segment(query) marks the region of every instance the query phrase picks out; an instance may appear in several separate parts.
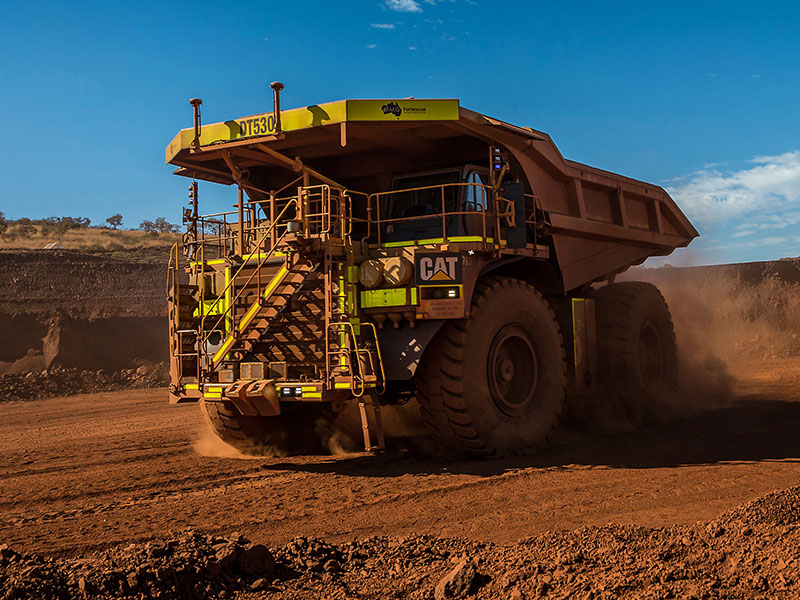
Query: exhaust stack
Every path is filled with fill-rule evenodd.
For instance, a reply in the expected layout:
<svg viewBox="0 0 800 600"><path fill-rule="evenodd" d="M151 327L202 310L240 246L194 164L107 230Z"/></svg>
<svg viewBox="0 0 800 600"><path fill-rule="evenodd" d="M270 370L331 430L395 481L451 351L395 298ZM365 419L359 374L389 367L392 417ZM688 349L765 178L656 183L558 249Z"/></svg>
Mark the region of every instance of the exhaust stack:
<svg viewBox="0 0 800 600"><path fill-rule="evenodd" d="M198 150L200 146L201 122L200 117L200 106L203 101L199 98L193 98L189 100L194 110L194 138L192 142L192 147L196 150Z"/></svg>
<svg viewBox="0 0 800 600"><path fill-rule="evenodd" d="M275 133L276 135L281 133L281 122L280 99L280 93L284 88L284 84L280 82L276 81L270 84L274 94L273 93L274 102L273 115L275 127Z"/></svg>

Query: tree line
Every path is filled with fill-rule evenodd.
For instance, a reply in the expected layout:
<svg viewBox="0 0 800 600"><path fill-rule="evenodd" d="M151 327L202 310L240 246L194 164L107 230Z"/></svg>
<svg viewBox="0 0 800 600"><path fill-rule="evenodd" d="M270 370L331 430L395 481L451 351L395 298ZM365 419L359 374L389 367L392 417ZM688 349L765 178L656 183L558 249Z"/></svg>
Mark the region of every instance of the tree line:
<svg viewBox="0 0 800 600"><path fill-rule="evenodd" d="M32 219L28 218L12 219L6 218L3 212L0 212L0 236L10 239L22 237L30 237L38 234L44 237L61 237L68 231L76 229L84 229L88 228L117 230L123 223L123 216L118 213L111 216L105 220L106 225L92 225L90 218L80 217L51 217L40 219ZM131 229L152 233L166 233L178 231L178 227L163 217L158 217L154 221L146 220L142 221L137 228Z"/></svg>

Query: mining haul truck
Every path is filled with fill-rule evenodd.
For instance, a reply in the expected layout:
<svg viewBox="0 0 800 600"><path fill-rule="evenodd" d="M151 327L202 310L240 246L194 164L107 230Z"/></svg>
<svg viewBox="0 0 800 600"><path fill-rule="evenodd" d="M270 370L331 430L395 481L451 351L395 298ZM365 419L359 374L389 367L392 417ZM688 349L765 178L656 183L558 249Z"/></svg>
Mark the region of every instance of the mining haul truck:
<svg viewBox="0 0 800 600"><path fill-rule="evenodd" d="M615 282L616 275L651 256L666 255L698 234L664 188L564 159L548 135L466 109L455 99L346 100L281 111L279 83L275 82L272 111L212 124L201 124L199 99L192 99L194 126L180 131L166 148L166 162L191 180L185 233L170 255L168 282L172 402L200 402L210 425L224 441L245 451L265 444L296 453L319 425L350 406L359 413L366 450L384 447L380 407L415 400L433 437L444 447L470 457L498 456L541 444L558 419L566 398L613 398L622 402L650 402L675 389L677 377L676 341L668 308L659 290L647 283ZM197 179L234 187L228 210L202 215L198 210Z"/></svg>

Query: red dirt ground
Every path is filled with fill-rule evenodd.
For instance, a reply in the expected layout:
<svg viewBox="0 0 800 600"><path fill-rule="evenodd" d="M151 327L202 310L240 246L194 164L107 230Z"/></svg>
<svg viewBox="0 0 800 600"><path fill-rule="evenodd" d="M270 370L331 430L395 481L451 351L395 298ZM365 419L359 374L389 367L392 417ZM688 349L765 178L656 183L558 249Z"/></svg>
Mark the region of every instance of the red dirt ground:
<svg viewBox="0 0 800 600"><path fill-rule="evenodd" d="M207 533L241 532L253 541L277 546L301 534L339 541L361 536L428 534L504 543L545 532L612 523L660 527L711 520L724 511L763 494L800 483L800 402L800 358L744 364L736 370L740 380L730 406L645 430L611 436L565 436L539 455L480 462L442 462L411 450L395 450L380 456L356 455L237 459L201 456L195 449L202 424L197 405L168 405L164 390L126 391L0 405L0 540L30 551L74 555L111 544L147 540L191 526Z"/></svg>

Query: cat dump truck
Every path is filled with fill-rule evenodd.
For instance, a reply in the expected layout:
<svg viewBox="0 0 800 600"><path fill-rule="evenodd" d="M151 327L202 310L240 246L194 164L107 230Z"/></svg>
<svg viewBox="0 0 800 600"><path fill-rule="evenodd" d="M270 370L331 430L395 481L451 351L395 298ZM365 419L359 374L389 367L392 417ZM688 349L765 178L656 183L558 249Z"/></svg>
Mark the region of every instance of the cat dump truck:
<svg viewBox="0 0 800 600"><path fill-rule="evenodd" d="M462 107L457 99L346 100L281 111L280 84L276 83L272 111L212 124L201 124L199 99L193 99L194 125L179 132L166 148L166 162L191 181L189 206L183 210L186 233L170 255L168 285L172 402L200 401L211 426L224 441L245 451L263 444L295 451L340 411L358 406L366 449L383 448L380 408L415 399L431 433L445 447L467 456L498 456L540 444L556 422L567 396L642 402L673 390L677 379L676 342L669 311L659 291L649 283L614 283L615 275L651 256L666 255L690 242L698 233L663 188L564 159L547 133L519 127ZM198 211L198 179L231 187L230 200L208 215Z"/></svg>

